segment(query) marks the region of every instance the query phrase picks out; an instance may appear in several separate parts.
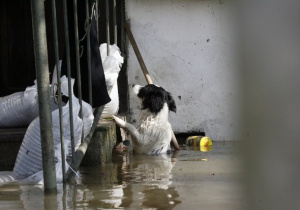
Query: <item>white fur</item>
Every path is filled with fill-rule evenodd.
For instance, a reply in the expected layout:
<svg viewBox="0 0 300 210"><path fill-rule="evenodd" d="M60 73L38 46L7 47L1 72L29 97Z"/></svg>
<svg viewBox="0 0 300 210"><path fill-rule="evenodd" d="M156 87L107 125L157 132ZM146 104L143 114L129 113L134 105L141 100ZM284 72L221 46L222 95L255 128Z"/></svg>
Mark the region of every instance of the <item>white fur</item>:
<svg viewBox="0 0 300 210"><path fill-rule="evenodd" d="M157 114L151 113L148 109L140 111L138 125L136 129L132 124L126 122L119 118L115 116L114 117L116 124L121 127L128 131L131 137L131 141L134 152L138 153L157 154L162 153L166 153L170 148L170 143L172 136L172 129L170 124L168 120L169 110L167 103L165 102L163 107L161 111ZM141 86L137 85L133 87L133 92L137 95L141 87Z"/></svg>

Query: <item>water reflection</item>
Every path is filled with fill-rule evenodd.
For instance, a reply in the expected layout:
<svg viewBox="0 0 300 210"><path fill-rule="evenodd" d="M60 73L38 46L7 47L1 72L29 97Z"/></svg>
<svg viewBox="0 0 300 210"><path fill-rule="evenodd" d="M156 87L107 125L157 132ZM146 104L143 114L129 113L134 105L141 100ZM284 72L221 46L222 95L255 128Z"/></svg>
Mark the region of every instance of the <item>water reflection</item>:
<svg viewBox="0 0 300 210"><path fill-rule="evenodd" d="M152 156L144 155L124 156L130 160L128 160L123 162L122 168L121 177L120 177L125 184L126 188L128 188L127 193L130 197L125 196L120 206L125 207L130 207L134 203L133 200L139 200L138 205L145 207L162 209L171 208L182 202L176 199L180 196L179 195L175 188L170 186L172 183L172 174L171 172L176 162L178 153L174 153L173 155L168 155ZM139 199L134 199L136 195Z"/></svg>
<svg viewBox="0 0 300 210"><path fill-rule="evenodd" d="M97 179L90 178L90 176L82 176L81 183L87 186L91 191L92 189L94 195L93 202L89 202L89 207L116 208L139 208L144 207L162 209L171 208L182 202L177 199L179 195L175 188L170 186L172 183L172 175L171 171L175 164L178 153L171 155L150 156L148 155L133 155L130 153L118 153L114 155L114 160L112 164L107 164L101 167L101 170L96 173L100 175ZM97 185L108 185L102 190L94 189L92 185L97 183L94 182L98 182ZM83 168L81 174L89 173L90 168Z"/></svg>
<svg viewBox="0 0 300 210"><path fill-rule="evenodd" d="M84 167L80 169L80 177L77 184L73 185L67 185L59 184L57 193L53 195L44 195L43 185L26 185L15 183L10 183L3 185L0 189L0 209L70 209L123 208L131 208L136 209L145 208L168 209L172 208L181 202L179 199L179 195L172 183L172 170L177 160L178 152L171 155L150 156L148 155L134 155L129 152L121 152L114 154L114 160L99 167Z"/></svg>
<svg viewBox="0 0 300 210"><path fill-rule="evenodd" d="M58 192L54 195L44 195L43 185L27 185L15 183L11 183L0 185L0 209L95 209L171 209L175 207L179 209L236 209L243 205L238 179L240 171L240 165L237 156L232 155L232 146L220 145L216 144L212 151L203 152L193 148L185 148L180 151L171 155L154 156L133 154L129 152L118 152L113 155L113 161L96 167L80 167L80 176L76 184L58 185Z"/></svg>

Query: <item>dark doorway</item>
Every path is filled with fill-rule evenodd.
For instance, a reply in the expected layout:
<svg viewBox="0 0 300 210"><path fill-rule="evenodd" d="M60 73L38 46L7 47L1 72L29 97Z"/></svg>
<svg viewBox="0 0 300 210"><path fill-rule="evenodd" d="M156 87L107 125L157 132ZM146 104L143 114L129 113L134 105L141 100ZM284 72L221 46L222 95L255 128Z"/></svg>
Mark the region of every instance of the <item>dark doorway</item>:
<svg viewBox="0 0 300 210"><path fill-rule="evenodd" d="M31 0L18 0L14 1L8 0L0 0L0 54L0 97L5 96L20 91L24 91L26 87L32 85L36 77L35 72L32 29L31 6ZM51 0L46 0L45 3L46 15L47 37L49 64L49 71L51 72L55 65L52 22L51 4ZM128 108L128 90L127 88L128 84L127 79L126 62L124 64L118 78L120 103L120 112L127 112ZM64 39L63 25L62 0L56 0L58 29L59 51L60 59L62 59L65 44ZM105 18L105 1L99 1L99 11L100 15L99 20L99 43L106 43ZM117 1L118 44L118 46L125 46L120 44L121 38L121 34L125 32L121 28L122 9L124 10L124 1ZM110 23L111 39L113 42L113 27L112 18L110 18ZM110 15L112 15L112 1L110 1ZM125 56L125 50L123 47L122 52Z"/></svg>
<svg viewBox="0 0 300 210"><path fill-rule="evenodd" d="M0 3L0 48L1 52L0 61L0 97L11 94L15 92L22 91L28 86L33 84L35 77L34 57L33 50L33 41L32 34L30 0L20 1L16 1L2 0Z"/></svg>

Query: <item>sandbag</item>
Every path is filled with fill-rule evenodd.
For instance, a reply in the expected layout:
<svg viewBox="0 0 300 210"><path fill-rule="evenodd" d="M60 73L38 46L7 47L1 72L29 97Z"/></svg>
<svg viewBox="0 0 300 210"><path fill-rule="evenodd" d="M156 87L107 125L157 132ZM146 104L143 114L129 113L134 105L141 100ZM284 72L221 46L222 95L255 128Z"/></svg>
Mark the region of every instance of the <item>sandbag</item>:
<svg viewBox="0 0 300 210"><path fill-rule="evenodd" d="M106 84L111 100L112 101L105 105L104 109L101 115L101 119L102 118L110 117L111 115L118 114L117 113L119 109L119 100L118 87L117 80L119 75L120 69L124 61L123 57L121 56L119 48L115 45L111 45L110 48L110 54L111 55L107 56L107 44L105 43L100 45L100 52L104 70Z"/></svg>
<svg viewBox="0 0 300 210"><path fill-rule="evenodd" d="M25 91L17 92L13 94L4 97L0 97L0 127L27 127L35 118L39 116L38 95L36 81L35 79L33 86L26 87ZM58 105L54 101L53 94L51 94L50 101L51 109L52 111L58 108ZM53 92L54 84L51 84L51 92ZM53 81L56 81L53 75ZM54 72L57 71L55 67ZM55 76L56 78L56 73Z"/></svg>
<svg viewBox="0 0 300 210"><path fill-rule="evenodd" d="M112 101L105 105L105 106L100 118L102 118L102 119L107 117L111 117L113 115L117 114L119 109L119 99L118 88L118 84L116 83L112 88L110 93L109 94L111 100Z"/></svg>
<svg viewBox="0 0 300 210"><path fill-rule="evenodd" d="M115 44L110 46L110 55L108 55L114 57L117 61L118 65L121 67L122 63L123 65L124 59L121 55L120 50L117 46L117 44L116 46ZM102 61L102 62L106 59L107 55L107 45L108 44L104 43L100 45L99 50L100 48L100 53Z"/></svg>
<svg viewBox="0 0 300 210"><path fill-rule="evenodd" d="M17 92L8 96L2 97L0 99L0 127L24 127L29 125L32 120L36 118L39 114L38 103L38 97L36 84L26 88L26 90L21 92Z"/></svg>

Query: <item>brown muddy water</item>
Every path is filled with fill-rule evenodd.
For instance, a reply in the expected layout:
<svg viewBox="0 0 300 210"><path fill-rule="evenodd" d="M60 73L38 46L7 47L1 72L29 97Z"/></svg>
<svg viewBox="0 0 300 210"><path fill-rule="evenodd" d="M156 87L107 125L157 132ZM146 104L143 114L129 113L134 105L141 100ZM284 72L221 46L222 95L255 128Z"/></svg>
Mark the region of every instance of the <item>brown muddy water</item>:
<svg viewBox="0 0 300 210"><path fill-rule="evenodd" d="M234 143L214 143L211 151L205 152L200 151L199 148L187 147L182 147L182 150L170 155L154 156L133 154L129 151L118 151L114 152L113 162L96 167L84 167L80 168L80 176L75 184L58 185L58 190L57 194L50 196L43 195L43 185L23 185L15 183L5 184L0 185L0 209L29 209L27 210L42 209L187 209L243 209L244 201L242 189L240 182L241 164L239 159L237 147Z"/></svg>

